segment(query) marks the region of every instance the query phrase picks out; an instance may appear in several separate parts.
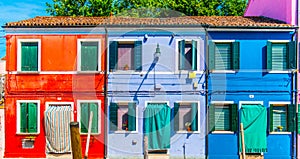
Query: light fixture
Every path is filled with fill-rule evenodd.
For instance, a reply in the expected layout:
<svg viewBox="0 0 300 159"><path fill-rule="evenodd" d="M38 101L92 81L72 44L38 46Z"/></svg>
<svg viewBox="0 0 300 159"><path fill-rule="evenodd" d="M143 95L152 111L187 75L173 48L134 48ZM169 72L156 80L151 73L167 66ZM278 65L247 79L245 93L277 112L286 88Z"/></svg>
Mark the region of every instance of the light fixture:
<svg viewBox="0 0 300 159"><path fill-rule="evenodd" d="M156 52L154 53L154 57L157 58L159 58L161 54L159 46L159 44L157 44Z"/></svg>
<svg viewBox="0 0 300 159"><path fill-rule="evenodd" d="M148 39L148 34L145 34L144 37L146 39Z"/></svg>

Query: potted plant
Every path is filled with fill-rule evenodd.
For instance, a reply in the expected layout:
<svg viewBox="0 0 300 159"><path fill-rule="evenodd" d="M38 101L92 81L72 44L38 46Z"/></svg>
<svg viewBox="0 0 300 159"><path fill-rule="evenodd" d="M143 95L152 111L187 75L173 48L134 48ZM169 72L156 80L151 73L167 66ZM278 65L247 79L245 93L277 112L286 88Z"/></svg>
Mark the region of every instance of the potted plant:
<svg viewBox="0 0 300 159"><path fill-rule="evenodd" d="M124 65L124 70L128 70L129 69L129 65L127 64Z"/></svg>
<svg viewBox="0 0 300 159"><path fill-rule="evenodd" d="M281 132L283 130L283 126L277 126L277 131Z"/></svg>
<svg viewBox="0 0 300 159"><path fill-rule="evenodd" d="M187 131L191 131L191 123L190 122L186 122L185 125Z"/></svg>

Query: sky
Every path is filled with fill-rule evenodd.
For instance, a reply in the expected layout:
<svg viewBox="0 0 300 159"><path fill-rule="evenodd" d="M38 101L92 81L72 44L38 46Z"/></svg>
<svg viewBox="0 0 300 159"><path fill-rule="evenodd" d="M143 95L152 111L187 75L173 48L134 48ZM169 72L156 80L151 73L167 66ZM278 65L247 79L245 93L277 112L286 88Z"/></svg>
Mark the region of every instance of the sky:
<svg viewBox="0 0 300 159"><path fill-rule="evenodd" d="M3 26L8 22L13 22L22 20L36 17L37 16L48 16L50 15L46 13L46 2L50 3L53 1L51 0L0 0L0 25ZM4 57L5 55L5 33L2 27L0 29L0 58Z"/></svg>

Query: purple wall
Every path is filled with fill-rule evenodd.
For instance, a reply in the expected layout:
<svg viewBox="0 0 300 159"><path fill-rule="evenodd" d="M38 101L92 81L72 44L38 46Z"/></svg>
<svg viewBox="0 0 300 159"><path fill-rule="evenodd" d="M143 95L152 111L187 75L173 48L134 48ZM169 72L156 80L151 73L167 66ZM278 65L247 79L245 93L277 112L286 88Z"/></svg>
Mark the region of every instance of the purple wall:
<svg viewBox="0 0 300 159"><path fill-rule="evenodd" d="M249 0L247 9L246 10L244 14L244 16L263 16L284 21L287 23L292 24L296 24L297 20L296 18L297 16L297 8L296 10L297 5L296 0Z"/></svg>

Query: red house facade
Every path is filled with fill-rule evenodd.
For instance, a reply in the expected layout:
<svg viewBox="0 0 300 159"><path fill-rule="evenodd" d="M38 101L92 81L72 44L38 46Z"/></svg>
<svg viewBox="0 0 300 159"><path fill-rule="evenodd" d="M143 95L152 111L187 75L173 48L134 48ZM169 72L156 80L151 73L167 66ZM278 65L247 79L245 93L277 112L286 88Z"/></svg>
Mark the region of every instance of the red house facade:
<svg viewBox="0 0 300 159"><path fill-rule="evenodd" d="M93 24L93 20L98 23L103 19L92 18L48 17L36 17L29 22L23 21L12 23L8 23L5 27L6 34L7 60L6 68L7 72L5 111L5 147L4 158L45 158L51 154L60 155L71 155L71 148L69 122L74 121L79 122L79 129L81 136L82 153L84 156L88 131L88 123L92 112L91 136L88 154L89 158L103 158L105 146L105 125L105 96L104 96L106 77L105 72L106 66L105 61L106 57L105 53L106 49L104 29L98 28ZM90 26L85 25L89 22Z"/></svg>

